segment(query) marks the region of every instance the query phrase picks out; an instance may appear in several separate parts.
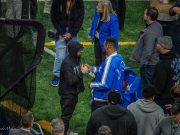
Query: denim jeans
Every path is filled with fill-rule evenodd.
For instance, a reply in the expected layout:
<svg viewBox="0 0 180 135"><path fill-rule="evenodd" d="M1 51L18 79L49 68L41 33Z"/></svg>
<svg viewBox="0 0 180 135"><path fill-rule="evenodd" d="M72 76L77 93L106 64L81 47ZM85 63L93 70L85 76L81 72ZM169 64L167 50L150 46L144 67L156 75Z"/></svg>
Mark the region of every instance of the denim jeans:
<svg viewBox="0 0 180 135"><path fill-rule="evenodd" d="M55 76L60 77L60 69L62 62L64 59L68 54L67 45L68 43L73 41L77 41L77 37L75 36L76 37L72 37L68 42L66 41L57 40L55 43L56 47L56 54L54 63L53 74Z"/></svg>
<svg viewBox="0 0 180 135"><path fill-rule="evenodd" d="M140 69L140 71L142 82L143 89L149 85L152 85L152 81L155 70L155 65L143 65Z"/></svg>

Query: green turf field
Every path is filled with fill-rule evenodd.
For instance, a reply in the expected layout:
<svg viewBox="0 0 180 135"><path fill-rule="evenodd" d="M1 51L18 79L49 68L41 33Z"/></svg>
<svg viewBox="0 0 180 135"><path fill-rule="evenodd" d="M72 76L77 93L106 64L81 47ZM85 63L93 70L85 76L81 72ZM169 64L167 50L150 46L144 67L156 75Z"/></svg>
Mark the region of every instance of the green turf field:
<svg viewBox="0 0 180 135"><path fill-rule="evenodd" d="M58 87L52 87L50 84L52 77L52 71L54 59L51 55L44 53L43 59L37 69L37 87L36 100L33 108L32 109L36 120L42 120L42 119L50 121L54 118L60 117L60 109L58 91ZM120 35L120 41L136 41L139 31L144 28L143 15L144 10L147 6L148 2L138 1L127 1L127 8L125 25L125 29ZM85 135L86 124L90 115L90 100L91 96L90 91L87 87L87 83L92 79L85 76L84 79L84 83L87 89L83 93L79 95L79 101L77 105L76 109L71 120L71 128L80 135ZM97 2L85 2L85 7L86 9L84 22L83 27L84 29L80 31L79 35L79 41L86 41L88 34L88 30L90 26L91 19ZM139 74L138 66L136 64L129 61L129 56L133 47L131 46L120 46L118 51L125 59L126 63L130 66ZM43 7L44 3L40 1L38 12L38 20L44 24L46 31L52 27L49 15L43 14ZM88 47L88 46L84 48L84 53L82 59L82 63L88 63L94 65L94 55L92 46ZM52 40L46 37L46 41L50 41ZM53 50L54 50L54 47L48 47Z"/></svg>

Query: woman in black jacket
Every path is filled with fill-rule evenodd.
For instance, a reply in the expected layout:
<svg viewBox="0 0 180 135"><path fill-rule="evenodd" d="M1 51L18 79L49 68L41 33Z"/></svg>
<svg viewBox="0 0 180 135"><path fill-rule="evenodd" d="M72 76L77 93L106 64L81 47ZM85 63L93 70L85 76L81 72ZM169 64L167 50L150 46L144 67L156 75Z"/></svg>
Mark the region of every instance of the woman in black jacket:
<svg viewBox="0 0 180 135"><path fill-rule="evenodd" d="M79 31L82 25L84 16L84 4L83 0L53 0L52 6L51 9L51 17L52 23L56 30L57 31L56 36L56 55L54 63L53 73L54 77L52 81L52 85L54 86L58 86L59 83L60 71L59 71L63 60L67 55L67 43L69 43L71 41L76 41L77 39L77 34Z"/></svg>
<svg viewBox="0 0 180 135"><path fill-rule="evenodd" d="M61 86L60 84L59 90L59 94L61 98L60 101L61 109L62 111L61 118L63 121L65 125L65 135L66 135L67 132L69 128L69 121L75 109L75 107L78 101L78 94L84 90L83 80L82 73L83 68L81 68L80 59L83 47L80 43L76 42L72 42L68 44L68 50L69 54L63 61L60 72L61 73L60 80Z"/></svg>

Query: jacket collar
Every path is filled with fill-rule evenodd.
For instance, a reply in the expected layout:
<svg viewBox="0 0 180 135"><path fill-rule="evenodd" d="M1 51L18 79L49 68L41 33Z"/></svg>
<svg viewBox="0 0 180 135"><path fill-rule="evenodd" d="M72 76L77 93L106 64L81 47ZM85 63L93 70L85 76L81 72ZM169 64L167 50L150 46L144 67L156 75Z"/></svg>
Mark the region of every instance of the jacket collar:
<svg viewBox="0 0 180 135"><path fill-rule="evenodd" d="M118 54L117 53L115 50L115 52L108 56L106 59L108 59Z"/></svg>
<svg viewBox="0 0 180 135"><path fill-rule="evenodd" d="M171 59L175 58L176 56L176 54L172 51L170 51L164 54L160 54L160 60Z"/></svg>

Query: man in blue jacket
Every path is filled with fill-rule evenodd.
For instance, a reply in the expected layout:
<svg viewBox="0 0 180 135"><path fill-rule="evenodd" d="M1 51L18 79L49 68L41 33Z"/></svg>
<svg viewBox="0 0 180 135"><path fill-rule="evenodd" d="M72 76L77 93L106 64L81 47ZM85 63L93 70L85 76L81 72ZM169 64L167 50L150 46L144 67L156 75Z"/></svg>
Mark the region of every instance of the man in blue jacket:
<svg viewBox="0 0 180 135"><path fill-rule="evenodd" d="M90 88L92 88L92 111L93 111L100 107L104 105L107 105L107 98L108 92L112 89L113 89L120 92L122 90L124 78L124 72L125 64L124 60L121 55L116 52L116 39L112 38L107 38L105 42L104 47L106 54L107 57L106 58L101 64L99 67L96 67L90 68L90 71L96 74L95 80L91 83L90 84Z"/></svg>

